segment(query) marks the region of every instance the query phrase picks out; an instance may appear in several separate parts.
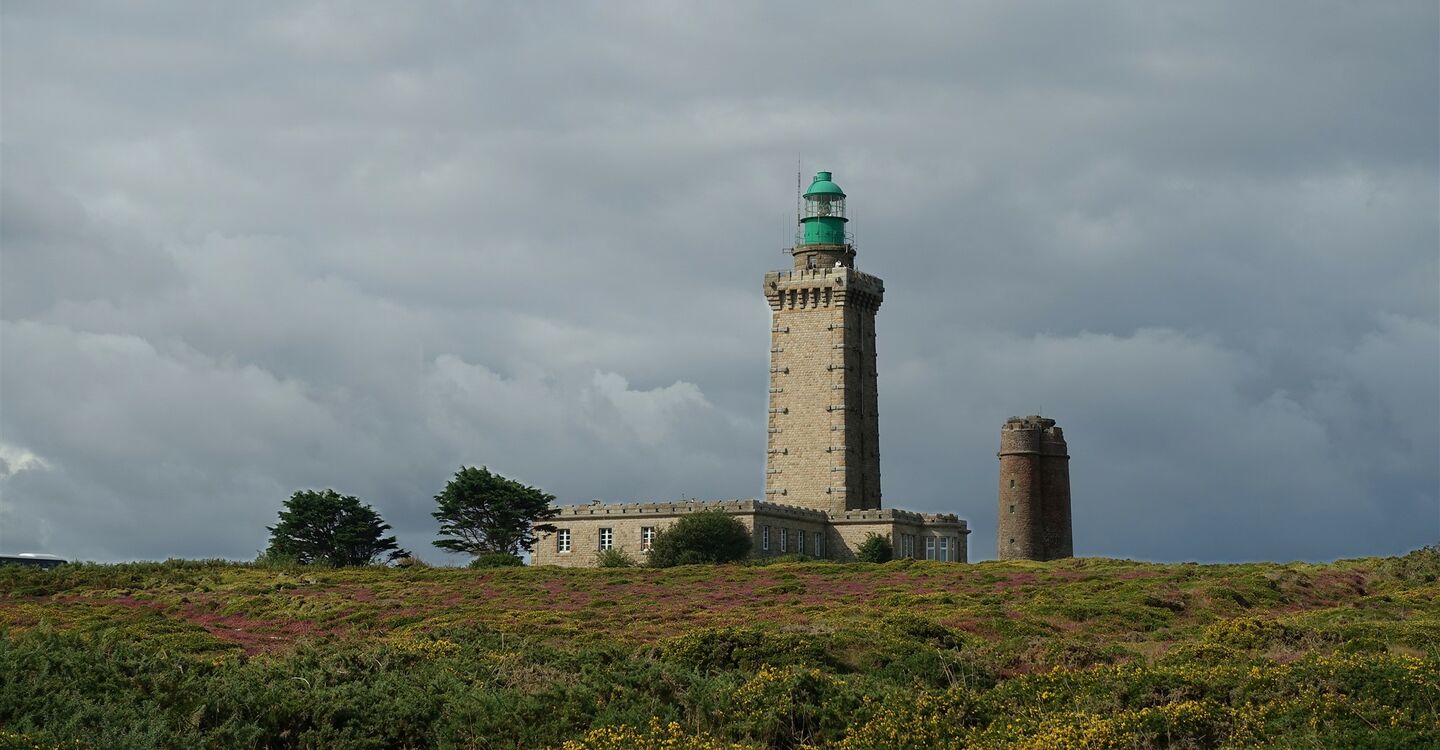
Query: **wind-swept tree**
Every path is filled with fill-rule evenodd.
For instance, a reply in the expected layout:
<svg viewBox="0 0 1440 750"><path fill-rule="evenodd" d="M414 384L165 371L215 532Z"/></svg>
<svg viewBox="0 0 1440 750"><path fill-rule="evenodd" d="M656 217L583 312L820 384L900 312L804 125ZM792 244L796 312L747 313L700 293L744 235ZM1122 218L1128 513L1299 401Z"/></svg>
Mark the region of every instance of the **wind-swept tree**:
<svg viewBox="0 0 1440 750"><path fill-rule="evenodd" d="M439 534L447 538L434 541L435 546L449 551L481 555L492 553L516 555L532 549L537 533L554 532L555 526L543 522L555 517L559 510L549 506L554 496L491 472L485 467L462 467L439 495L434 497L440 509L431 514L441 523Z"/></svg>
<svg viewBox="0 0 1440 750"><path fill-rule="evenodd" d="M366 565L383 558L393 560L409 554L399 548L394 536L382 536L390 528L373 508L360 502L356 497L341 495L331 489L297 491L285 502L277 524L266 529L272 533L266 555L291 558L300 564L327 563L336 567Z"/></svg>

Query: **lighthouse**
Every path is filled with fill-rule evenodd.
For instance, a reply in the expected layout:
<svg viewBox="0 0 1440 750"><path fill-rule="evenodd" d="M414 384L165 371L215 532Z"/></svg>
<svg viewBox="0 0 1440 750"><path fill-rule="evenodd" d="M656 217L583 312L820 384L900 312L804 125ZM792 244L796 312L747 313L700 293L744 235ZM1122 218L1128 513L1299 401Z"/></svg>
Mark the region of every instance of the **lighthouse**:
<svg viewBox="0 0 1440 750"><path fill-rule="evenodd" d="M818 172L804 193L798 241L792 249L793 269L765 274L764 292L772 312L768 432L765 492L770 501L835 513L881 508L875 321L884 293L883 281L855 269L856 250L847 229L846 196L829 171Z"/></svg>

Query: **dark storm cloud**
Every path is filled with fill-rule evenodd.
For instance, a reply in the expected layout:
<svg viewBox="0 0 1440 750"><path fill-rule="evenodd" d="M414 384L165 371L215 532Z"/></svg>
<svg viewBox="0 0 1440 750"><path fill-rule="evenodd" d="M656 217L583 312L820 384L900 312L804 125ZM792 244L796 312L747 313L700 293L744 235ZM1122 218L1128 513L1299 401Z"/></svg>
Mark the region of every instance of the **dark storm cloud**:
<svg viewBox="0 0 1440 750"><path fill-rule="evenodd" d="M762 485L766 320L759 276L785 263L794 158L834 171L850 193L862 267L887 279L879 326L886 504L968 516L974 559L993 555L997 429L1005 417L1042 409L1066 427L1074 460L1077 552L1163 559L1317 558L1402 551L1440 537L1440 303L1437 291L1437 10L1426 4L915 4L815 13L813 5L685 4L426 6L327 4L6 5L3 22L3 195L0 199L0 551L39 549L91 559L254 555L281 500L296 488L332 486L375 503L413 549L428 549L431 497L459 464L486 464L569 500L754 496Z"/></svg>

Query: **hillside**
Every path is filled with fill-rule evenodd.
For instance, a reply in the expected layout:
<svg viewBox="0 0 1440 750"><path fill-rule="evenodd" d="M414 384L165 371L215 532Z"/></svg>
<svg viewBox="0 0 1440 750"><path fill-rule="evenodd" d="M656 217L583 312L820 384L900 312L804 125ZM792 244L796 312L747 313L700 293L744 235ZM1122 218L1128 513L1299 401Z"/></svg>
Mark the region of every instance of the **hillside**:
<svg viewBox="0 0 1440 750"><path fill-rule="evenodd" d="M1163 565L1101 559L962 565L906 561L877 565L812 562L670 569L347 569L271 568L216 562L67 566L51 571L0 567L0 748L236 748L829 747L834 748L1437 747L1440 741L1440 548L1398 557L1323 564Z"/></svg>

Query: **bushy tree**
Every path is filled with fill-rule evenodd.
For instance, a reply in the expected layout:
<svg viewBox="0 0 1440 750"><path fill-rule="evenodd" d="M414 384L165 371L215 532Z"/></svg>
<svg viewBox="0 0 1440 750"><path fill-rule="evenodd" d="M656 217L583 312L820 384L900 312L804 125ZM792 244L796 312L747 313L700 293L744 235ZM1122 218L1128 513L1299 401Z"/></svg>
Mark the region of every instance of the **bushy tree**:
<svg viewBox="0 0 1440 750"><path fill-rule="evenodd" d="M871 532L856 550L856 557L858 561L876 563L887 562L893 559L893 549L889 539Z"/></svg>
<svg viewBox="0 0 1440 750"><path fill-rule="evenodd" d="M513 554L506 552L488 552L475 557L468 566L473 569L513 567L521 567L525 565L524 560Z"/></svg>
<svg viewBox="0 0 1440 750"><path fill-rule="evenodd" d="M595 557L596 566L603 568L625 568L634 567L636 563L631 557L622 550L614 548L598 551Z"/></svg>
<svg viewBox="0 0 1440 750"><path fill-rule="evenodd" d="M559 510L549 506L554 496L481 468L462 467L439 495L434 496L439 508L432 514L441 524L439 534L446 537L432 542L437 548L480 556L492 552L516 555L532 549L538 533L555 531L555 526L541 522L554 518Z"/></svg>
<svg viewBox="0 0 1440 750"><path fill-rule="evenodd" d="M689 564L733 562L745 558L751 550L751 533L738 519L721 511L702 511L683 516L672 525L656 534L648 558L649 564L655 567L666 567Z"/></svg>
<svg viewBox="0 0 1440 750"><path fill-rule="evenodd" d="M291 559L300 564L326 563L336 567L366 565L383 558L392 560L409 554L399 548L394 536L382 536L390 528L375 510L352 496L341 495L331 489L296 491L284 504L277 524L266 529L272 533L266 555L272 559Z"/></svg>

